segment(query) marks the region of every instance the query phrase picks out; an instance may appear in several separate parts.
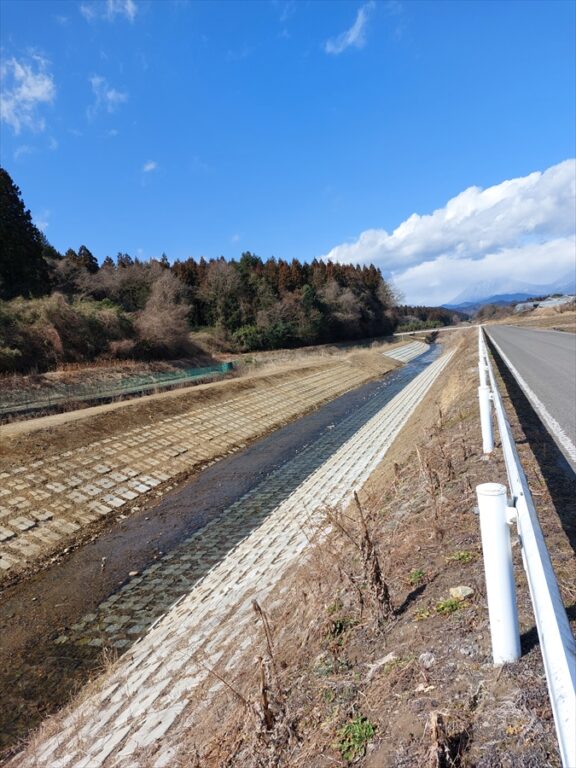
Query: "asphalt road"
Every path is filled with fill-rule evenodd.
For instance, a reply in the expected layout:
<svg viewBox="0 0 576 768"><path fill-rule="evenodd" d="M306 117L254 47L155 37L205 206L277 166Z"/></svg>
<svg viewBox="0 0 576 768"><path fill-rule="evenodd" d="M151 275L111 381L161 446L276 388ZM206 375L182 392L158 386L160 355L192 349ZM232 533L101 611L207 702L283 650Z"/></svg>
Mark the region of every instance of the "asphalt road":
<svg viewBox="0 0 576 768"><path fill-rule="evenodd" d="M488 326L486 330L491 338L500 348L509 361L516 370L512 372L518 380L518 374L523 381L518 382L568 460L576 471L576 334L542 329L528 329L511 326Z"/></svg>

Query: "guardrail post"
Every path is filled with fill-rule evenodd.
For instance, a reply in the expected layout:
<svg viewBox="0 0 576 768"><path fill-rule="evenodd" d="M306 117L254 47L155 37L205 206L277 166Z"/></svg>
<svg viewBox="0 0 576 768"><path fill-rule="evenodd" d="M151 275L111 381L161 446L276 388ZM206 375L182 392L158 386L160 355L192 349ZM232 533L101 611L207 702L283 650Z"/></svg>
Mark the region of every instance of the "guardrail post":
<svg viewBox="0 0 576 768"><path fill-rule="evenodd" d="M483 452L486 454L492 453L494 447L491 412L491 396L490 387L486 385L481 385L478 390L483 448Z"/></svg>
<svg viewBox="0 0 576 768"><path fill-rule="evenodd" d="M488 606L493 660L495 666L518 660L520 656L520 639L509 527L507 521L507 503L506 486L495 483L485 483L476 487L478 501Z"/></svg>

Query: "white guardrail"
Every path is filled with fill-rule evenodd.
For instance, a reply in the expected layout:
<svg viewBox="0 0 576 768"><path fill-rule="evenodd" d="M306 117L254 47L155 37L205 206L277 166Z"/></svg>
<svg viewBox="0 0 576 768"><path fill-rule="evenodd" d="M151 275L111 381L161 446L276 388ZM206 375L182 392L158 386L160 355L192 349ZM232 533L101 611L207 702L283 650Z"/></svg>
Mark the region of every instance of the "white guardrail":
<svg viewBox="0 0 576 768"><path fill-rule="evenodd" d="M564 768L576 768L576 647L526 478L522 468L491 365L482 326L479 330L479 395L484 453L490 453L493 449L491 405L494 407L507 473L510 498L508 503L505 486L494 483L479 485L477 489L494 665L515 661L521 656L509 527L510 523L516 522L524 567L528 581L562 762Z"/></svg>

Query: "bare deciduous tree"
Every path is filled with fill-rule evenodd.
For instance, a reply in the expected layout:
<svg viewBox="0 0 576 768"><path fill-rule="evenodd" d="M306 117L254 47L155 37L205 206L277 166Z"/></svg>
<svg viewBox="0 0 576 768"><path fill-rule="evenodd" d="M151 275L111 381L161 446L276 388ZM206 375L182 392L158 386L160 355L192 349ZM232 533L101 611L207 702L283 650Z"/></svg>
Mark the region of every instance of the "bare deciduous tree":
<svg viewBox="0 0 576 768"><path fill-rule="evenodd" d="M186 347L188 341L189 329L187 317L188 311L187 305L181 302L184 291L184 286L171 272L165 271L154 283L144 309L137 316L135 326L140 339L154 349L161 349L174 353Z"/></svg>

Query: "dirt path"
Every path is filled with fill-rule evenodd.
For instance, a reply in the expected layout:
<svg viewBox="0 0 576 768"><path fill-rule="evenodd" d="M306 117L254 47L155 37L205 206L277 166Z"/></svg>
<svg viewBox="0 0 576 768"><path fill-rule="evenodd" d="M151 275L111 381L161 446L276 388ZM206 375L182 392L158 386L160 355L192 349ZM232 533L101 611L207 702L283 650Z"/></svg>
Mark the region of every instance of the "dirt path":
<svg viewBox="0 0 576 768"><path fill-rule="evenodd" d="M375 342L358 346L352 343L342 345L342 349L330 345L238 355L240 366L232 376L251 386L259 387L258 380L269 376L288 375L311 366L324 367L360 356L366 361L384 354L393 359L402 360L406 344L405 340L388 340L384 342ZM0 424L0 438L24 435L73 422L82 421L107 413L123 411L126 407L136 406L133 412L137 413L139 405L156 404L190 395L195 400L202 400L208 392L220 393L233 391L238 384L232 386L228 377L224 382L196 383L192 381L188 387L180 385L172 390L150 394L140 393L130 396L125 392L118 401L84 406L76 404L75 408L65 408L63 413L16 419L10 423ZM117 382L118 376L122 377L122 365L113 366L108 369L104 365L94 368L87 367L78 372L52 372L39 376L0 376L0 405L7 406L10 401L10 389L16 389L19 393L28 392L31 400L41 399L41 393L48 383L48 391L54 380L70 381L73 385L77 378L87 386L95 382L102 384L102 388L106 389L105 381ZM144 366L145 371L156 367L176 372L182 367L173 363ZM140 369L136 366L126 366L128 372ZM204 361L206 365L219 361ZM50 395L46 393L46 399L50 401ZM214 383L222 385L215 388ZM182 361L186 364L193 361ZM398 349L402 353L397 356Z"/></svg>
<svg viewBox="0 0 576 768"><path fill-rule="evenodd" d="M311 369L320 370L329 368L336 361L317 358L296 364L292 363L280 363L271 370L265 370L243 376L241 381L213 382L144 396L135 401L129 400L103 404L11 423L0 425L0 435L3 439L16 438L58 428L72 423L98 420L103 421L100 417L111 414L132 426L140 418L145 418L152 410L157 409L164 413L173 411L183 404L202 403L206 401L216 401L236 392L249 388L258 389L267 377L291 379L295 372Z"/></svg>

